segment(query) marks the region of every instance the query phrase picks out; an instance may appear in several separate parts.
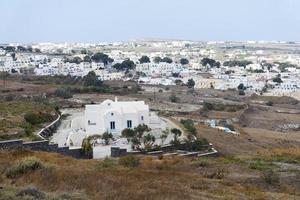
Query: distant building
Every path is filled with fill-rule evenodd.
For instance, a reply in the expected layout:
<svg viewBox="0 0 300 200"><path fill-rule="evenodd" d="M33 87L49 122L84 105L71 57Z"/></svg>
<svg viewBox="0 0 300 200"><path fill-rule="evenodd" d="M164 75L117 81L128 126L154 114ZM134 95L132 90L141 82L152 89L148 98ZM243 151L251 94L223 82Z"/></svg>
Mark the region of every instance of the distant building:
<svg viewBox="0 0 300 200"><path fill-rule="evenodd" d="M138 64L136 67L136 71L139 72L143 72L146 76L157 77L167 77L172 76L173 73L179 73L185 70L186 68L183 66L178 64L172 63L167 63L161 62L163 63L148 63Z"/></svg>

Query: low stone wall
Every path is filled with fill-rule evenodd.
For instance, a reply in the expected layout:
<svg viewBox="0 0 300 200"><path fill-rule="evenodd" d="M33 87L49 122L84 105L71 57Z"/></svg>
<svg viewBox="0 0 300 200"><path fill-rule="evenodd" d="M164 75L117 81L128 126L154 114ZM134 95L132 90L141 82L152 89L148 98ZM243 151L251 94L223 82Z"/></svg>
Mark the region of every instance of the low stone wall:
<svg viewBox="0 0 300 200"><path fill-rule="evenodd" d="M127 149L122 149L119 147L111 147L111 157L119 157L124 156L128 154Z"/></svg>
<svg viewBox="0 0 300 200"><path fill-rule="evenodd" d="M18 149L22 149L23 147L23 141L21 140L10 140L8 141L0 141L0 150L5 150Z"/></svg>
<svg viewBox="0 0 300 200"><path fill-rule="evenodd" d="M218 156L219 153L213 148L211 143L208 145L204 145L203 147L210 149L212 150L209 152L204 153L202 152L192 152L186 151L184 150L185 144L180 144L182 145L178 148L176 148L181 150L176 150L174 146L175 145L165 145L161 147L159 151L146 152L136 151L127 152L127 149L123 149L119 147L111 147L111 157L119 157L129 155L146 155L159 156L165 154L171 154L183 156L187 157L198 156L198 157L205 156Z"/></svg>
<svg viewBox="0 0 300 200"><path fill-rule="evenodd" d="M0 144L0 150L8 150L25 149L35 151L41 151L48 152L59 153L63 155L72 157L78 159L92 159L92 155L87 155L83 152L81 148L77 148L75 149L67 147L60 147L59 148L57 144L50 144L47 140L32 142L23 142L23 140L12 140L8 141L1 141Z"/></svg>

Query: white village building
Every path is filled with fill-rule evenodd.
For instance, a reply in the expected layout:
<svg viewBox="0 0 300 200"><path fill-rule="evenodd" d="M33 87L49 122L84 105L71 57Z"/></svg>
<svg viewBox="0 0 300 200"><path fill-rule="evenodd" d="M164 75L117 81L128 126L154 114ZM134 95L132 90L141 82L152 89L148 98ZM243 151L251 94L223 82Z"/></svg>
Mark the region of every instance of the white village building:
<svg viewBox="0 0 300 200"><path fill-rule="evenodd" d="M171 63L167 63L161 62L163 63L149 63L137 64L136 67L136 71L138 72L142 72L146 74L146 76L155 77L166 77L170 76L174 73L179 73L183 71L187 68L179 64Z"/></svg>
<svg viewBox="0 0 300 200"><path fill-rule="evenodd" d="M122 131L127 128L133 128L141 124L149 125L149 106L143 101L129 101L119 102L116 97L115 101L110 100L106 100L100 104L96 105L86 105L85 109L84 122L85 129L87 135L93 135L97 134L101 135L106 131L116 136L120 136Z"/></svg>

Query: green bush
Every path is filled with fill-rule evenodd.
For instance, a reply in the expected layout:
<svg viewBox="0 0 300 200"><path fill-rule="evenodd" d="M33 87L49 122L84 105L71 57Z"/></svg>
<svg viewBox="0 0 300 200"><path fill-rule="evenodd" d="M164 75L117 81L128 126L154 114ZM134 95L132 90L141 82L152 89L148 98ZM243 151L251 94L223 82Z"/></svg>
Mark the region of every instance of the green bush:
<svg viewBox="0 0 300 200"><path fill-rule="evenodd" d="M218 111L235 112L244 108L246 107L243 105L223 105L225 104L215 102L215 103L204 102L202 111L213 111L211 110Z"/></svg>
<svg viewBox="0 0 300 200"><path fill-rule="evenodd" d="M209 142L204 138L205 139L201 139L197 138L196 140L186 140L184 144L184 150L191 151L200 151L205 150L207 149L207 145L209 145Z"/></svg>
<svg viewBox="0 0 300 200"><path fill-rule="evenodd" d="M55 96L60 97L65 99L69 99L73 97L73 95L71 91L67 89L63 88L60 88L58 89L54 92Z"/></svg>
<svg viewBox="0 0 300 200"><path fill-rule="evenodd" d="M119 160L119 164L125 167L133 168L138 167L140 163L140 159L139 158L135 156L129 155L130 156L125 156L120 158Z"/></svg>
<svg viewBox="0 0 300 200"><path fill-rule="evenodd" d="M24 117L25 121L30 124L33 125L41 124L42 123L49 122L53 120L53 116L49 113L41 113L43 112L37 113L33 112L29 112L24 115Z"/></svg>
<svg viewBox="0 0 300 200"><path fill-rule="evenodd" d="M38 114L37 114L33 112L28 112L30 113L26 113L24 117L24 118L26 121L27 122L32 125L38 124L40 121Z"/></svg>
<svg viewBox="0 0 300 200"><path fill-rule="evenodd" d="M180 121L188 132L193 135L196 135L197 132L195 127L194 124L193 120L189 119L185 120L182 120Z"/></svg>
<svg viewBox="0 0 300 200"><path fill-rule="evenodd" d="M266 104L268 106L273 106L274 103L271 101L267 101Z"/></svg>
<svg viewBox="0 0 300 200"><path fill-rule="evenodd" d="M33 124L31 124L27 122L25 123L24 123L20 126L24 129L26 136L29 136L33 133L34 129L32 125Z"/></svg>
<svg viewBox="0 0 300 200"><path fill-rule="evenodd" d="M255 161L250 163L249 166L250 169L262 171L268 171L273 170L276 166L271 162L264 161L259 159L260 160L255 160Z"/></svg>
<svg viewBox="0 0 300 200"><path fill-rule="evenodd" d="M6 176L9 178L15 178L22 175L39 170L44 169L45 167L44 163L40 160L35 157L27 157L19 161L9 168L8 169L6 172Z"/></svg>
<svg viewBox="0 0 300 200"><path fill-rule="evenodd" d="M82 145L82 152L87 155L91 155L93 152L93 148L91 143L91 139L89 138L85 138L84 140L83 138Z"/></svg>
<svg viewBox="0 0 300 200"><path fill-rule="evenodd" d="M180 99L175 95L171 95L169 98L170 101L174 103L176 103L180 101Z"/></svg>
<svg viewBox="0 0 300 200"><path fill-rule="evenodd" d="M211 103L205 102L204 102L203 106L203 110L208 111L213 110L213 105Z"/></svg>

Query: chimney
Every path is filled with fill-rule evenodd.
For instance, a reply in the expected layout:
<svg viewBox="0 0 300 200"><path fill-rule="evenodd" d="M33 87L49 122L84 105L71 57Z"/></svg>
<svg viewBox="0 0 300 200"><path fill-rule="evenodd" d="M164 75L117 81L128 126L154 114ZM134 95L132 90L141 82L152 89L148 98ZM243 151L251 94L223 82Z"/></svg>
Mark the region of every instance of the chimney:
<svg viewBox="0 0 300 200"><path fill-rule="evenodd" d="M118 102L118 98L116 96L115 98L115 102Z"/></svg>

